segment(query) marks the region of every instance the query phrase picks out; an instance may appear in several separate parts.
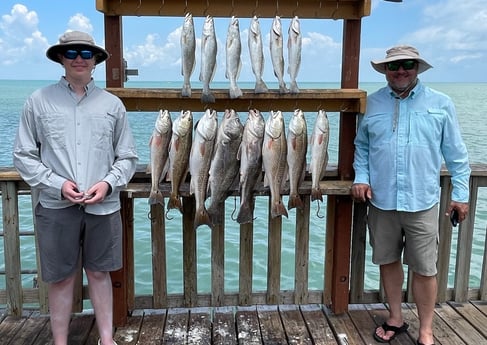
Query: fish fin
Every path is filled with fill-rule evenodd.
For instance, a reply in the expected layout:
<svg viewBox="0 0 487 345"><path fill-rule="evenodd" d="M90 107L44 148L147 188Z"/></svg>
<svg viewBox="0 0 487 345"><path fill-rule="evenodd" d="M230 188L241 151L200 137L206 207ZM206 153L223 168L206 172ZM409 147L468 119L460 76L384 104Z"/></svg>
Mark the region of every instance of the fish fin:
<svg viewBox="0 0 487 345"><path fill-rule="evenodd" d="M255 85L254 92L254 93L258 94L259 93L265 93L269 91L267 86L263 80L258 80Z"/></svg>
<svg viewBox="0 0 487 345"><path fill-rule="evenodd" d="M168 204L168 210L176 208L180 210L181 213L183 213L181 201L178 195L171 193Z"/></svg>
<svg viewBox="0 0 487 345"><path fill-rule="evenodd" d="M181 92L181 96L184 97L191 97L191 86L190 84L187 84L183 85Z"/></svg>
<svg viewBox="0 0 487 345"><path fill-rule="evenodd" d="M241 90L238 86L235 85L229 89L229 95L231 99L233 99L241 97L243 94Z"/></svg>
<svg viewBox="0 0 487 345"><path fill-rule="evenodd" d="M194 223L194 227L195 231L200 225L208 225L211 229L213 226L209 214L205 207L203 207L196 211L195 216Z"/></svg>
<svg viewBox="0 0 487 345"><path fill-rule="evenodd" d="M321 190L318 188L312 188L311 195L311 201L313 201L318 200L323 201L322 194Z"/></svg>
<svg viewBox="0 0 487 345"><path fill-rule="evenodd" d="M149 196L148 203L149 205L160 204L164 209L164 199L162 193L158 190L156 191L151 191Z"/></svg>
<svg viewBox="0 0 487 345"><path fill-rule="evenodd" d="M271 216L273 218L277 218L275 217L280 216L284 215L284 216L288 217L288 214L286 209L283 203L282 204L282 200L280 200L272 205Z"/></svg>
<svg viewBox="0 0 487 345"><path fill-rule="evenodd" d="M210 92L203 92L201 96L201 102L204 103L215 103L215 99L214 95Z"/></svg>
<svg viewBox="0 0 487 345"><path fill-rule="evenodd" d="M236 220L239 224L253 223L253 220L254 202L252 197L252 199L245 203L241 204Z"/></svg>
<svg viewBox="0 0 487 345"><path fill-rule="evenodd" d="M301 198L298 194L294 194L296 195L291 195L289 196L288 205L288 209L299 208L299 209L303 209L304 208L304 204Z"/></svg>

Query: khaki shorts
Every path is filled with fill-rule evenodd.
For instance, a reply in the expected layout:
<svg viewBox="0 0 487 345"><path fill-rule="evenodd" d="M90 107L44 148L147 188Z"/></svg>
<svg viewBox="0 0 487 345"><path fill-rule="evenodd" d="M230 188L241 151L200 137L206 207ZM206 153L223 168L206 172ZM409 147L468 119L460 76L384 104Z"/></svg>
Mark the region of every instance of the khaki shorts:
<svg viewBox="0 0 487 345"><path fill-rule="evenodd" d="M409 266L412 271L425 276L433 276L437 274L437 267L436 267L438 251L438 203L434 206L426 211L408 212L389 210L385 211L369 204L368 219L368 223L370 238L370 244L373 250L372 260L374 264L382 265L392 263L401 259L402 252L404 251L404 255L403 262Z"/></svg>
<svg viewBox="0 0 487 345"><path fill-rule="evenodd" d="M81 257L83 267L89 270L97 272L105 272L117 270L122 267L122 229L120 211L107 215L95 215L86 213L83 207L77 205L61 209L50 209L42 207L39 203L36 207L35 213L36 217L36 230L40 255L41 275L43 281L50 283L58 282L72 276L79 267L79 258Z"/></svg>

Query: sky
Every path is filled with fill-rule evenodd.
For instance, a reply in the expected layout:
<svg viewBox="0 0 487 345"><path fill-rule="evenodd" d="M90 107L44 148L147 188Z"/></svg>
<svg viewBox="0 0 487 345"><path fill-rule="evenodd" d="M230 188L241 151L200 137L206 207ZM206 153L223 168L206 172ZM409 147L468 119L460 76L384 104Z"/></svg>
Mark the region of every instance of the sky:
<svg viewBox="0 0 487 345"><path fill-rule="evenodd" d="M359 82L373 82L384 81L384 76L373 70L369 61L384 58L386 49L399 44L415 45L422 57L435 67L420 76L422 80L432 82L487 82L487 70L484 65L487 60L487 0L405 0L401 3L372 0L371 15L362 19ZM99 45L104 46L104 15L96 10L96 0L88 0L68 2L64 0L20 0L16 1L2 0L0 4L0 79L33 80L57 80L63 73L61 66L48 60L45 55L47 48L57 43L60 35L68 30L78 30L90 33ZM135 17L123 17L124 57L129 68L138 70L139 76L129 76L130 81L182 81L180 59L181 55L179 42L183 17ZM340 82L343 20L301 19L301 32L303 39L301 66L297 78L298 82ZM214 18L218 43L217 68L213 81L225 81L225 42L230 18ZM249 58L247 36L250 18L239 18L242 47L242 67L238 81L254 81ZM269 32L273 18L260 18L265 54L264 81L276 82L269 54ZM197 41L196 64L191 80L198 80L200 68L200 41L204 18L198 17L194 21ZM105 80L104 63L98 66L93 76L97 80ZM284 37L286 43L290 18L282 18ZM283 49L287 64L287 48ZM284 80L289 81L287 73Z"/></svg>

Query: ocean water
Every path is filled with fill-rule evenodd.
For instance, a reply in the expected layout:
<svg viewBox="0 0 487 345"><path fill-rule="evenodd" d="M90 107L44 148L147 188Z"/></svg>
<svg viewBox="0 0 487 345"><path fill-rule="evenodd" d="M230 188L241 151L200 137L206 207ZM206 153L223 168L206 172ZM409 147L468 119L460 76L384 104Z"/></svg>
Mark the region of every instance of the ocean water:
<svg viewBox="0 0 487 345"><path fill-rule="evenodd" d="M487 137L487 124L484 117L487 112L487 83L428 83L426 84L449 95L455 103L462 132L468 148L471 163L486 163L487 150L484 143ZM0 167L12 167L11 152L20 114L26 97L37 88L53 83L53 81L30 81L0 80ZM146 199L136 199L134 219L135 223L135 264L136 294L152 294L152 266L150 224L148 217L149 208ZM326 216L326 204L313 203L310 228L309 285L310 289L323 289L323 283L325 232L325 220L319 217ZM181 293L183 289L182 280L182 244L181 215L172 209L168 215L174 219L166 222L166 234L167 256L170 263L167 268L169 293ZM257 201L254 240L254 252L253 283L255 291L265 290L267 273L267 231L259 231L267 228L267 212L268 202L266 197L258 197ZM230 292L238 290L239 225L231 220L232 214L238 206L239 199L227 198L226 209L225 256L225 290ZM477 207L470 281L472 287L479 287L487 220L487 191L480 189ZM290 210L288 219L283 218L282 245L281 289L294 289L294 276L295 210ZM149 162L149 149L148 144L158 112L131 112L128 116L135 137L141 165ZM203 226L198 229L197 237L198 273L198 292L211 292L211 236L209 227ZM34 241L32 236L21 238L22 269L35 269ZM339 113L329 113L331 137L329 147L330 163L337 163ZM32 216L29 196L21 196L20 230L32 230ZM367 289L378 289L379 283L377 267L372 264L368 253L365 282ZM128 82L125 87L179 87L179 83L141 82ZM300 88L340 88L339 83L300 83ZM363 83L359 88L372 93L385 83ZM311 135L315 114L306 114L308 125L308 135ZM3 237L0 237L0 270L4 270ZM23 284L27 287L32 285L32 275L25 275ZM454 251L451 260L451 283L454 276ZM242 88L253 88L253 83L239 83ZM0 275L0 289L5 288L5 279ZM227 83L214 83L213 88L225 87ZM240 113L241 119L244 123L248 114ZM194 113L195 122L203 113ZM286 121L292 115L286 112ZM104 83L99 81L98 86L104 87ZM263 112L264 119L268 116L268 112ZM179 114L172 112L173 119ZM287 196L283 200L287 205ZM269 87L276 87L270 83Z"/></svg>

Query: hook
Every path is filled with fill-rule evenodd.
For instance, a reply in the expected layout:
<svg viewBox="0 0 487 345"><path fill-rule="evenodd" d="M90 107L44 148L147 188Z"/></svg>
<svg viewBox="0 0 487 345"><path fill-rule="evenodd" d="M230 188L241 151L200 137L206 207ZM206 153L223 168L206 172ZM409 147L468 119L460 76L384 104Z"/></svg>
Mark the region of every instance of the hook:
<svg viewBox="0 0 487 345"><path fill-rule="evenodd" d="M255 5L255 7L252 13L252 17L256 16L256 14L258 7L258 0L256 0Z"/></svg>
<svg viewBox="0 0 487 345"><path fill-rule="evenodd" d="M204 17L206 17L208 12L209 4L209 0L206 1L206 6L203 13Z"/></svg>
<svg viewBox="0 0 487 345"><path fill-rule="evenodd" d="M161 4L158 11L159 16L161 16L161 11L165 4L165 0L161 0Z"/></svg>
<svg viewBox="0 0 487 345"><path fill-rule="evenodd" d="M184 15L186 15L188 7L188 1L186 0L185 1Z"/></svg>
<svg viewBox="0 0 487 345"><path fill-rule="evenodd" d="M139 16L139 10L142 4L142 0L139 0L139 3L135 11L135 15L138 16Z"/></svg>
<svg viewBox="0 0 487 345"><path fill-rule="evenodd" d="M169 208L168 208L165 214L165 218L168 220L172 220L173 218L174 217L169 217L168 214L170 210Z"/></svg>
<svg viewBox="0 0 487 345"><path fill-rule="evenodd" d="M232 0L231 5L231 11L229 16L232 17L233 17L235 12L234 9L235 11L234 4L234 0Z"/></svg>
<svg viewBox="0 0 487 345"><path fill-rule="evenodd" d="M325 216L323 215L318 214L320 213L320 201L317 200L317 209L316 216L321 219L325 218Z"/></svg>
<svg viewBox="0 0 487 345"><path fill-rule="evenodd" d="M237 207L237 198L238 197L234 196L234 208L231 214L231 218L234 222L235 221L238 219L235 216L236 211Z"/></svg>
<svg viewBox="0 0 487 345"><path fill-rule="evenodd" d="M299 0L297 0L296 3L296 7L293 11L292 13L292 17L295 17L296 15L296 13L299 8Z"/></svg>
<svg viewBox="0 0 487 345"><path fill-rule="evenodd" d="M276 0L276 8L275 15L276 17L279 13L279 0Z"/></svg>
<svg viewBox="0 0 487 345"><path fill-rule="evenodd" d="M336 7L333 12L332 11L331 18L334 20L336 20L339 19L335 17L335 15L338 11L339 7L339 0L337 0L336 3Z"/></svg>

